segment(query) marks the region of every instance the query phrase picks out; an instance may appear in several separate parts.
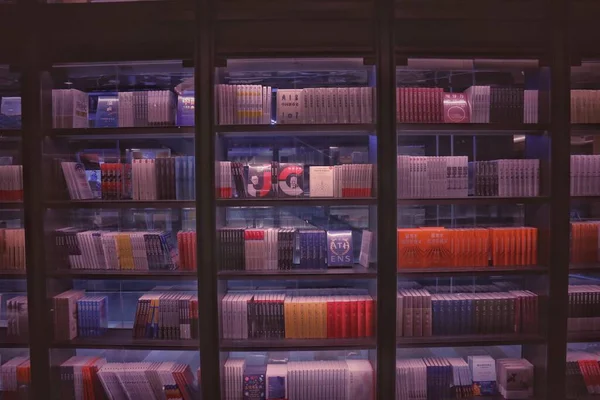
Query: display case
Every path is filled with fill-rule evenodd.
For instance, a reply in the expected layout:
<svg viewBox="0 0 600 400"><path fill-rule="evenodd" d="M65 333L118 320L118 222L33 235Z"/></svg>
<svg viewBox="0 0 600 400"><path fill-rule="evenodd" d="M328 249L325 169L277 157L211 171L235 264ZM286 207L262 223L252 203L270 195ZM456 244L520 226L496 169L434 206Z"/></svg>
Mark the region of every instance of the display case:
<svg viewBox="0 0 600 400"><path fill-rule="evenodd" d="M121 388L110 387L111 378L123 382L134 378L130 371L142 374L144 389L122 386L125 393L150 394L181 397L189 399L199 397L197 373L199 366L199 324L196 233L193 70L183 66L181 61L103 64L77 64L55 65L49 76L52 82L45 106L52 111L52 126L46 130L43 142L45 269L48 315L45 325L51 334L51 372L53 397L62 398L69 390L79 396L86 385L101 385L108 395ZM72 375L60 372L67 370L79 371L83 367L95 372L83 377L84 387L74 383Z"/></svg>
<svg viewBox="0 0 600 400"><path fill-rule="evenodd" d="M230 60L216 71L216 138L215 161L218 279L221 362L221 398L238 398L247 391L247 378L233 389L228 386L230 374L267 376L267 398L281 397L271 383L273 372L281 375L290 398L329 397L343 395L346 383L332 381L330 388L317 385L317 376L339 370L360 373L369 378L369 387L362 385L362 399L373 396L373 369L376 362L375 350L377 261L375 257L376 237L377 187L375 183L377 137L374 122L374 68L357 59L332 59L262 59Z"/></svg>
<svg viewBox="0 0 600 400"><path fill-rule="evenodd" d="M429 397L431 389L444 396L459 396L465 389L456 383L464 367L469 387L478 392L470 395L487 395L533 397L535 387L544 388L546 361L538 349L545 341L547 311L549 248L550 233L548 229L551 163L548 107L549 91L548 72L534 60L448 59L410 59L396 70L396 118L398 122L397 190L398 206L397 268L398 272L397 319L398 355L398 399L406 398L414 368L426 370L427 379L433 379L431 366L442 365L454 376L456 388L444 384L438 388L426 388ZM516 353L478 359L463 355L462 346L481 345L490 355L497 345L510 345L519 349ZM451 348L448 356L430 355L419 361L405 362L406 348L417 347L435 354L439 345ZM505 357L523 377L521 393L512 393L506 378ZM486 364L496 368L484 385L475 384L479 372Z"/></svg>

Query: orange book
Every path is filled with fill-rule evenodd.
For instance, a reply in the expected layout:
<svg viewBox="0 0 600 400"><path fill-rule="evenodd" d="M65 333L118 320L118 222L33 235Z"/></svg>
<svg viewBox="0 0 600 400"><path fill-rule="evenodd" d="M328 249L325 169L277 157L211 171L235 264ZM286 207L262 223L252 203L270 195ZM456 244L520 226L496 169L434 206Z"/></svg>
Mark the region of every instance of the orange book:
<svg viewBox="0 0 600 400"><path fill-rule="evenodd" d="M532 253L531 261L530 265L537 265L538 263L537 258L538 260L538 229L536 228L529 228L532 244L531 255Z"/></svg>
<svg viewBox="0 0 600 400"><path fill-rule="evenodd" d="M422 251L423 255L422 262L422 267L431 267L448 266L451 262L451 247L450 240L451 232L442 227L438 228L420 228L419 236L421 237L420 242L422 246Z"/></svg>
<svg viewBox="0 0 600 400"><path fill-rule="evenodd" d="M367 297L365 304L365 337L373 337L374 333L375 307L373 298Z"/></svg>
<svg viewBox="0 0 600 400"><path fill-rule="evenodd" d="M411 268L420 267L422 262L422 249L420 243L421 238L420 238L418 229L398 229L397 238L398 247L397 262L398 269L403 268Z"/></svg>
<svg viewBox="0 0 600 400"><path fill-rule="evenodd" d="M496 228L491 228L490 231L491 241L492 263L493 266L499 266L500 264L500 250L501 243L500 245L499 230Z"/></svg>
<svg viewBox="0 0 600 400"><path fill-rule="evenodd" d="M510 229L507 229L507 240L508 244L507 249L507 265L513 266L517 264L516 261L516 253L517 255L516 247L517 231L519 228L514 228Z"/></svg>

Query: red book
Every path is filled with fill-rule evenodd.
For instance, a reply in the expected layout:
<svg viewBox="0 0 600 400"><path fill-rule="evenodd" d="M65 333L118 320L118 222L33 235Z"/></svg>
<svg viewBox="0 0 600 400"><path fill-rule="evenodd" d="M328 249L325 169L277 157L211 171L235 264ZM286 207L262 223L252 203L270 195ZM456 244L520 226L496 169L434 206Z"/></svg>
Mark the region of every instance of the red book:
<svg viewBox="0 0 600 400"><path fill-rule="evenodd" d="M470 111L465 93L444 93L443 98L444 119L444 123L470 123Z"/></svg>
<svg viewBox="0 0 600 400"><path fill-rule="evenodd" d="M327 302L327 338L336 338L336 301L336 297L331 297Z"/></svg>
<svg viewBox="0 0 600 400"><path fill-rule="evenodd" d="M374 300L370 297L365 300L365 337L373 337L374 335L373 329L374 315Z"/></svg>
<svg viewBox="0 0 600 400"><path fill-rule="evenodd" d="M342 306L341 330L340 337L345 338L350 338L350 319L351 311L350 300L348 297L344 297L341 302Z"/></svg>
<svg viewBox="0 0 600 400"><path fill-rule="evenodd" d="M355 297L353 297L350 302L350 337L355 338L359 337L358 330L358 299Z"/></svg>
<svg viewBox="0 0 600 400"><path fill-rule="evenodd" d="M361 296L358 300L357 302L358 316L357 320L358 324L358 337L365 337L366 335L365 308L366 310L366 296Z"/></svg>
<svg viewBox="0 0 600 400"><path fill-rule="evenodd" d="M343 336L343 298L339 297L338 297L336 302L335 303L335 338L342 338Z"/></svg>

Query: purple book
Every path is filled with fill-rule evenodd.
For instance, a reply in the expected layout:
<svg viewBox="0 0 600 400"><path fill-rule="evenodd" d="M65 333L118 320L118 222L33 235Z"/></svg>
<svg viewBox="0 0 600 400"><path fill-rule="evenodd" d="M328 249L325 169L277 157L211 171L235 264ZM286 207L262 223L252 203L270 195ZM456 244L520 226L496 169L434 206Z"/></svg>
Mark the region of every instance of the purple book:
<svg viewBox="0 0 600 400"><path fill-rule="evenodd" d="M327 261L329 267L352 266L354 262L353 250L352 233L351 231L327 231L327 248L328 254Z"/></svg>

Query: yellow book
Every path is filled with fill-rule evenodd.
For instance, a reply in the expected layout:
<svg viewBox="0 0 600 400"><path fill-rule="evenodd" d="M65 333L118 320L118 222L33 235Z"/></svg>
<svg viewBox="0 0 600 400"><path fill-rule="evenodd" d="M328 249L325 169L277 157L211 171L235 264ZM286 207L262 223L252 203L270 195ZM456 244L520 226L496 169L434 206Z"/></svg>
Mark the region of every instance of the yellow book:
<svg viewBox="0 0 600 400"><path fill-rule="evenodd" d="M318 338L318 301L317 303L318 298L313 296L311 298L309 310L310 316L310 327L309 338Z"/></svg>
<svg viewBox="0 0 600 400"><path fill-rule="evenodd" d="M320 338L327 338L327 298L325 297L321 297L319 305L320 309Z"/></svg>
<svg viewBox="0 0 600 400"><path fill-rule="evenodd" d="M292 298L290 297L286 297L284 301L284 320L285 334L285 338L293 338L292 325L291 308L291 304Z"/></svg>
<svg viewBox="0 0 600 400"><path fill-rule="evenodd" d="M307 316L306 298L301 296L298 303L297 316L298 326L297 324L298 330L298 338L307 338L307 325L306 320L307 322L306 314Z"/></svg>

